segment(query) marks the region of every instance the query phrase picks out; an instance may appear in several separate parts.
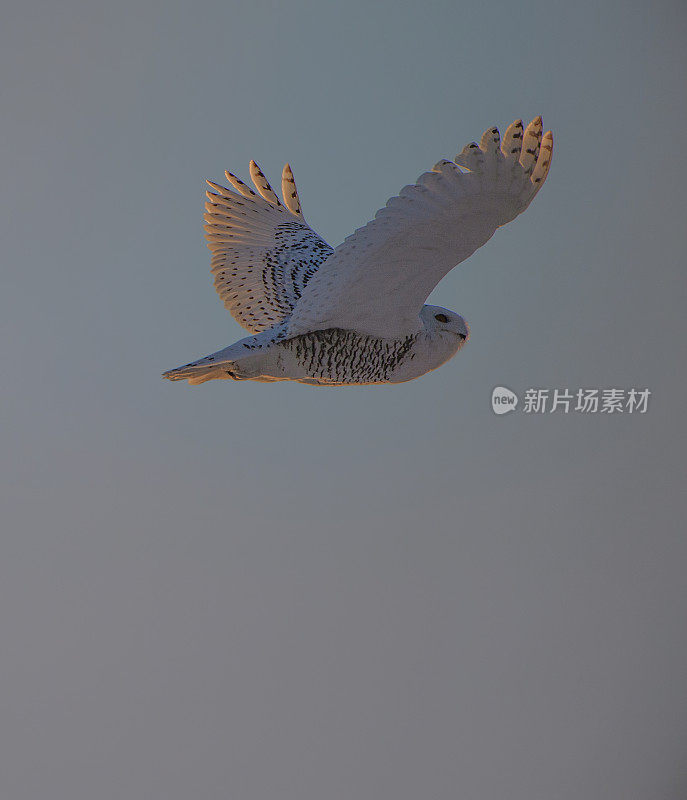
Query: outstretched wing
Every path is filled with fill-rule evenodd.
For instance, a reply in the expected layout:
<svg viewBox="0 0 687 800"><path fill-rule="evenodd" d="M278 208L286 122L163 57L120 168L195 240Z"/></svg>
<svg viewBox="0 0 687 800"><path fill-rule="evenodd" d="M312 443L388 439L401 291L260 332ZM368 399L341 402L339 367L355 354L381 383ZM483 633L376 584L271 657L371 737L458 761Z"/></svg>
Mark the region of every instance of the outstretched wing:
<svg viewBox="0 0 687 800"><path fill-rule="evenodd" d="M538 116L524 131L521 119L509 126L502 142L497 127L484 132L479 145L474 142L466 146L453 162L444 160L419 178L415 185L407 186L376 214L375 219L345 239L309 282L288 323L290 334L333 327L353 329L379 337L396 337L420 326L418 315L427 297L439 281L456 265L467 258L493 235L497 228L509 222L525 210L548 175L554 140L550 131L542 137L542 119Z"/></svg>
<svg viewBox="0 0 687 800"><path fill-rule="evenodd" d="M226 172L226 176L235 191L208 181L214 192L208 192L204 218L207 243L212 253L211 266L216 290L235 319L249 331L255 333L274 326L290 315L309 280L322 262L333 252L332 248L307 225L303 216L297 191L290 166L285 165L282 177L282 204L255 161L250 162L250 174L259 195L233 174Z"/></svg>

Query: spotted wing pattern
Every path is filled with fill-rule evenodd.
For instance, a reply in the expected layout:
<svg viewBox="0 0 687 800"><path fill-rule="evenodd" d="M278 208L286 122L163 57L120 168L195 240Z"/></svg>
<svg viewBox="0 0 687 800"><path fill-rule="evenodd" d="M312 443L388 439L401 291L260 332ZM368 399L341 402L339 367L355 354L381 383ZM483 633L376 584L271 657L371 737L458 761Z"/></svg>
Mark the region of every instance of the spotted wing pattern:
<svg viewBox="0 0 687 800"><path fill-rule="evenodd" d="M317 269L334 250L305 223L292 171L287 163L282 174L282 203L256 163L251 160L249 173L258 193L230 172L224 173L233 190L208 181L212 191L208 192L204 218L207 243L212 254L211 265L216 290L235 319L253 334L272 327L288 317Z"/></svg>

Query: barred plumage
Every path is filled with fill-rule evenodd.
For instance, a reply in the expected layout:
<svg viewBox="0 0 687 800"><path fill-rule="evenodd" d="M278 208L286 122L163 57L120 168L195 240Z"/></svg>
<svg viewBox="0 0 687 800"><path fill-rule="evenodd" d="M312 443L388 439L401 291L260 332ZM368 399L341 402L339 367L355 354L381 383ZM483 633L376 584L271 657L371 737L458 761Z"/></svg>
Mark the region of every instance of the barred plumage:
<svg viewBox="0 0 687 800"><path fill-rule="evenodd" d="M291 167L286 164L282 173L282 202L257 164L250 161L250 173L256 192L231 172L225 173L233 190L208 181L213 191L207 193L205 226L215 287L234 317L253 335L211 355L164 374L167 378L197 384L213 379L292 380L323 385L395 383L413 379L439 366L461 349L468 337L467 324L456 312L423 303L442 276L486 242L497 229L527 209L549 173L554 142L550 131L542 135L542 117L537 117L526 127L517 119L501 137L497 127L488 128L477 141L466 145L453 161L443 159L389 201L368 224L356 231L334 250L305 223Z"/></svg>
<svg viewBox="0 0 687 800"><path fill-rule="evenodd" d="M336 385L386 383L409 355L417 337L411 335L403 340L386 340L336 328L315 331L285 340L281 346L295 353L298 365L302 367L313 383Z"/></svg>

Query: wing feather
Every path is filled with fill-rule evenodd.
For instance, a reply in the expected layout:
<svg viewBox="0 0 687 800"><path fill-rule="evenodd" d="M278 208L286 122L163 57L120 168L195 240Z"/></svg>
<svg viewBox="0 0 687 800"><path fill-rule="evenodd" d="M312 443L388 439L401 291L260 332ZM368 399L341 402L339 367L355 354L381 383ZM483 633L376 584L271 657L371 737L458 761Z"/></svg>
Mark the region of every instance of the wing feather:
<svg viewBox="0 0 687 800"><path fill-rule="evenodd" d="M211 253L211 266L216 290L235 319L250 332L256 333L280 323L290 315L307 284L319 266L334 250L306 224L291 169L286 165L282 179L284 200L282 204L257 164L251 161L250 172L258 193L229 171L225 174L234 191L208 180L212 192L208 192L205 207L205 237Z"/></svg>
<svg viewBox="0 0 687 800"><path fill-rule="evenodd" d="M509 126L502 140L496 127L485 131L479 144L471 142L452 161L442 160L431 171L421 175L416 184L405 187L376 214L375 219L349 236L322 265L309 282L293 311L288 324L289 334L332 327L357 330L372 336L397 337L419 328L419 312L432 289L453 267L467 258L488 240L500 226L507 224L526 209L542 185L549 171L553 140L551 131L542 136L542 117L536 117L524 132L521 119Z"/></svg>
<svg viewBox="0 0 687 800"><path fill-rule="evenodd" d="M287 162L283 169L282 176L282 192L284 203L291 212L299 218L303 219L303 215L301 209L300 200L292 171L290 166Z"/></svg>

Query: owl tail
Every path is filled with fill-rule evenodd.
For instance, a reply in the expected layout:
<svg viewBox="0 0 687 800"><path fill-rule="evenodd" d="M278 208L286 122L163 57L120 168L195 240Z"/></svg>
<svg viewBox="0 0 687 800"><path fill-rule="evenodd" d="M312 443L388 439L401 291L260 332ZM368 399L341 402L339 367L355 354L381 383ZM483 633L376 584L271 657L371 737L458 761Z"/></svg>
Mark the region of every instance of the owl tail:
<svg viewBox="0 0 687 800"><path fill-rule="evenodd" d="M210 365L201 363L196 365L192 364L180 367L163 373L162 377L172 381L188 380L189 385L198 385L211 380L225 380L229 379L238 380L244 379L236 362L229 361Z"/></svg>
<svg viewBox="0 0 687 800"><path fill-rule="evenodd" d="M242 341L190 363L163 373L162 377L172 381L187 380L190 385L198 385L211 380L240 380L248 377L242 363L247 361L255 352L260 352L254 341L257 337L249 337Z"/></svg>
<svg viewBox="0 0 687 800"><path fill-rule="evenodd" d="M241 340L230 346L190 363L163 373L162 377L172 381L187 380L190 385L198 385L211 380L260 380L268 366L275 341L274 331L268 330Z"/></svg>

